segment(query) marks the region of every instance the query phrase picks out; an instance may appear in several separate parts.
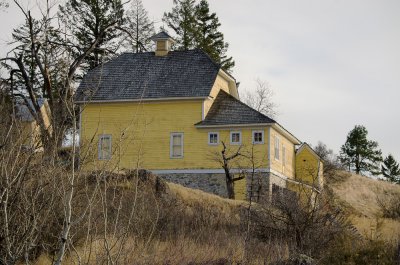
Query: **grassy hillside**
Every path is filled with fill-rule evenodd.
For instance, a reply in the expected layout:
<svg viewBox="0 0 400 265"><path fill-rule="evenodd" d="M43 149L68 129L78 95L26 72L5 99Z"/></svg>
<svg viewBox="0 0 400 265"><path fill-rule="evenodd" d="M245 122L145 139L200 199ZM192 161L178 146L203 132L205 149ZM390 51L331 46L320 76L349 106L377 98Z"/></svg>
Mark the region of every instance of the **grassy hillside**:
<svg viewBox="0 0 400 265"><path fill-rule="evenodd" d="M88 176L84 183L92 183L90 187L86 185L76 196L76 205L86 205L85 198L89 194L93 203L90 218L81 223L80 227L74 228L70 251L63 264L100 264L114 263L125 264L295 264L298 256L293 257L293 251L297 249L293 234L285 232L285 228L274 222L270 223L259 220L253 221L253 226L265 225L248 238L246 232L248 227L246 223L248 203L243 201L235 201L163 181L157 177L147 173L136 176L129 173L125 175L109 175L106 183L95 181L96 176ZM400 221L383 217L377 198L381 194L400 195L400 187L384 182L342 172L338 174L338 180L327 184L337 204L348 212L352 222L366 239L374 239L379 238L394 240L400 238ZM382 255L389 258L393 256L392 250L382 245L382 241L371 241L375 245L360 245L354 248L354 239L351 235L342 241L330 243L331 247L323 253L311 250L320 245L323 241L316 241L308 248L311 252L303 254L318 258L305 264L393 264L389 261L380 259ZM49 253L42 253L34 264L52 264L52 255ZM317 236L332 235L322 230ZM270 210L254 204L254 209ZM321 229L321 226L310 224L312 229ZM342 231L333 231L341 235Z"/></svg>
<svg viewBox="0 0 400 265"><path fill-rule="evenodd" d="M336 198L349 213L352 221L362 235L366 237L381 237L390 240L396 240L400 239L400 219L385 218L380 205L390 198L396 198L400 201L400 185L393 184L382 180L378 180L354 174L350 174L345 172L339 172L340 180L336 181L330 185Z"/></svg>

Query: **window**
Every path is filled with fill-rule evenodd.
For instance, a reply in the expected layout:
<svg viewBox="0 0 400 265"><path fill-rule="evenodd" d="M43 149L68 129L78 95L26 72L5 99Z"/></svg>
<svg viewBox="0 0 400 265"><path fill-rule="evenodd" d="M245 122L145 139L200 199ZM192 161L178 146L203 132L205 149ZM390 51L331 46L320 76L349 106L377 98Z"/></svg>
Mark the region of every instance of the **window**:
<svg viewBox="0 0 400 265"><path fill-rule="evenodd" d="M183 133L171 133L170 142L170 157L173 158L183 158Z"/></svg>
<svg viewBox="0 0 400 265"><path fill-rule="evenodd" d="M101 160L110 160L111 158L111 135L101 135L99 136L98 153L98 159Z"/></svg>
<svg viewBox="0 0 400 265"><path fill-rule="evenodd" d="M275 138L275 145L274 143L275 158L277 160L279 160L280 155L279 152L280 142L278 137L276 135Z"/></svg>
<svg viewBox="0 0 400 265"><path fill-rule="evenodd" d="M230 142L231 144L240 145L241 143L241 133L240 131L236 131L234 132L230 132Z"/></svg>
<svg viewBox="0 0 400 265"><path fill-rule="evenodd" d="M286 149L284 145L282 145L282 161L283 165L286 165Z"/></svg>
<svg viewBox="0 0 400 265"><path fill-rule="evenodd" d="M264 144L264 131L253 131L253 144Z"/></svg>
<svg viewBox="0 0 400 265"><path fill-rule="evenodd" d="M209 132L208 135L208 144L211 145L218 145L219 143L219 133L217 132Z"/></svg>

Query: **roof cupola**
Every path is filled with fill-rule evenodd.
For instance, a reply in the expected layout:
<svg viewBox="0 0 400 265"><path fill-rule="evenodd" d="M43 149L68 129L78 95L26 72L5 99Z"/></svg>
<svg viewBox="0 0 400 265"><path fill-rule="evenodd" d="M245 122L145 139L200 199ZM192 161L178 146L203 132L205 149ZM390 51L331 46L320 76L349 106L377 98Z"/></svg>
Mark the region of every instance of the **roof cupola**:
<svg viewBox="0 0 400 265"><path fill-rule="evenodd" d="M164 56L168 54L168 53L171 49L172 44L175 43L175 42L172 37L168 35L165 31L161 31L161 32L157 34L150 38L155 42L155 55L158 56Z"/></svg>

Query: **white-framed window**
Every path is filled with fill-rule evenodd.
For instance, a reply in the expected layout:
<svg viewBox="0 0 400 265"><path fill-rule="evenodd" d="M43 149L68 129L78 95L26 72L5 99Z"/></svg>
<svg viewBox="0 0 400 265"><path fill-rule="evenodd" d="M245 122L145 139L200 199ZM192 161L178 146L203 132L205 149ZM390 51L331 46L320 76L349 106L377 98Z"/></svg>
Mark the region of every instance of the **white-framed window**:
<svg viewBox="0 0 400 265"><path fill-rule="evenodd" d="M253 130L252 133L252 138L253 144L264 144L264 131L262 130Z"/></svg>
<svg viewBox="0 0 400 265"><path fill-rule="evenodd" d="M174 133L171 133L170 138L170 158L183 158L184 150L184 133L178 132Z"/></svg>
<svg viewBox="0 0 400 265"><path fill-rule="evenodd" d="M217 132L209 132L208 135L208 144L211 145L218 145L219 143L219 133Z"/></svg>
<svg viewBox="0 0 400 265"><path fill-rule="evenodd" d="M282 143L282 161L283 165L286 165L286 148Z"/></svg>
<svg viewBox="0 0 400 265"><path fill-rule="evenodd" d="M111 159L112 151L112 137L111 135L103 134L101 135L99 135L98 152L98 159L101 160L109 160Z"/></svg>
<svg viewBox="0 0 400 265"><path fill-rule="evenodd" d="M242 139L241 132L239 131L231 131L230 134L230 143L233 145L240 145L242 141Z"/></svg>
<svg viewBox="0 0 400 265"><path fill-rule="evenodd" d="M280 139L276 136L275 135L274 148L274 153L275 153L274 155L276 160L279 160L280 158L280 151L279 153L280 149L279 151L280 147Z"/></svg>

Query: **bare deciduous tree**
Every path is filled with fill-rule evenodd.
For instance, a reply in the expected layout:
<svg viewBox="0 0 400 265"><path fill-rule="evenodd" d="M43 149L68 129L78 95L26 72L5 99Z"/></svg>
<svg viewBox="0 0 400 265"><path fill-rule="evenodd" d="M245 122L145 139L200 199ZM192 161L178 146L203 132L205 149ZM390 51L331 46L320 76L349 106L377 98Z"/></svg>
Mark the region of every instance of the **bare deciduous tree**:
<svg viewBox="0 0 400 265"><path fill-rule="evenodd" d="M228 198L233 199L235 199L234 184L235 181L243 180L245 176L241 175L240 174L237 178L231 171L231 169L235 159L242 157L244 155L241 151L242 147L242 145L241 145L234 151L228 149L224 141L221 141L223 148L219 154L215 153L213 156L214 160L218 162L222 167L224 169L225 175L226 185Z"/></svg>
<svg viewBox="0 0 400 265"><path fill-rule="evenodd" d="M278 115L277 108L277 104L273 102L274 91L273 90L269 83L260 79L256 79L256 88L255 92L247 91L242 100L248 105L254 109L272 118Z"/></svg>
<svg viewBox="0 0 400 265"><path fill-rule="evenodd" d="M111 20L108 25L103 25L102 29L94 40L83 47L76 43L73 38L69 38L69 30L77 25L65 23L72 21L58 21L59 23L53 23L57 18L52 10L57 5L48 1L45 9L41 11L41 17L34 18L29 10L25 10L17 1L13 1L19 8L25 19L25 25L21 28L16 28L14 32L15 46L7 57L0 59L4 66L8 69L9 77L9 82L15 98L21 98L24 102L32 116L39 126L43 144L45 149L52 147L59 147L64 139L66 132L72 125L68 109L74 109L72 101L77 73L81 70L81 66L85 60L94 50L105 35L116 28L119 20ZM45 113L41 111L39 102L42 97L48 100L51 117L50 124L46 121ZM48 150L48 153L54 155L55 150Z"/></svg>
<svg viewBox="0 0 400 265"><path fill-rule="evenodd" d="M0 3L0 11L3 9L8 8L9 5L8 2L4 1L6 0L1 0Z"/></svg>
<svg viewBox="0 0 400 265"><path fill-rule="evenodd" d="M343 169L343 167L340 162L337 155L333 152L333 150L328 148L325 144L320 141L317 144L314 149L315 151L322 160L324 163L324 174L329 177L333 176L335 171L338 170Z"/></svg>
<svg viewBox="0 0 400 265"><path fill-rule="evenodd" d="M129 51L140 52L147 51L151 48L152 44L151 38L155 33L154 27L154 23L148 18L148 12L144 8L141 0L133 0L130 5L126 13L126 27L125 31L128 35L128 37L125 41L124 45Z"/></svg>

